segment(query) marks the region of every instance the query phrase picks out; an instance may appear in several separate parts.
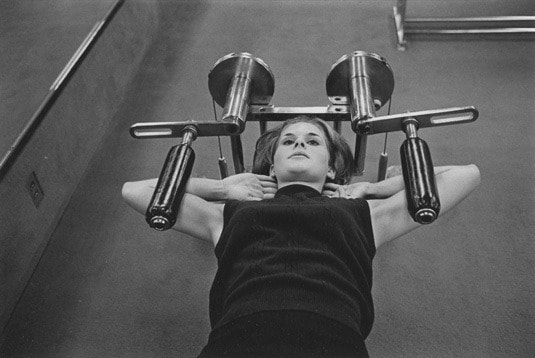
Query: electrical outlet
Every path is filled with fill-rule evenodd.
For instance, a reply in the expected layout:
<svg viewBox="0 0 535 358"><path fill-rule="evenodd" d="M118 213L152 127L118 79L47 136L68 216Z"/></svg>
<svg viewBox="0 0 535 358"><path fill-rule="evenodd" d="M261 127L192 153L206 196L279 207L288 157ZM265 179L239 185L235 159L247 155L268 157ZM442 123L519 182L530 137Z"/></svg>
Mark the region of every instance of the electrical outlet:
<svg viewBox="0 0 535 358"><path fill-rule="evenodd" d="M28 178L27 183L27 189L30 195L35 206L38 207L43 199L44 195L43 189L42 188L38 181L37 176L35 172L32 172Z"/></svg>

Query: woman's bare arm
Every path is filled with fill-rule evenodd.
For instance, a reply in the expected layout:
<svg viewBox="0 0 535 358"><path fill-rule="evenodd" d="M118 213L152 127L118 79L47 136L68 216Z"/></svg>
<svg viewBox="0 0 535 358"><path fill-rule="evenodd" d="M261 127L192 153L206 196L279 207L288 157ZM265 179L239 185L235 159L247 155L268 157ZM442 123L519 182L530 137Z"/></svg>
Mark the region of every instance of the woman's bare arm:
<svg viewBox="0 0 535 358"><path fill-rule="evenodd" d="M212 242L216 244L221 232L223 225L223 204L213 203L207 201L195 195L186 193L182 200L177 219L173 229L184 233L196 238ZM153 194L155 183L151 180L143 180L145 181L128 182L123 185L122 191L122 195L125 202L141 214L145 214Z"/></svg>
<svg viewBox="0 0 535 358"><path fill-rule="evenodd" d="M421 225L415 222L408 213L406 196L402 177L398 176L373 185L377 185L375 195L379 196L390 194L391 196L384 199L369 200L375 241L377 248L381 245L405 234ZM480 181L480 172L476 165L467 165L465 166L457 166L439 167L436 171L436 182L439 196L441 203L441 214L445 213L459 203L475 189ZM396 188L401 190L396 192Z"/></svg>
<svg viewBox="0 0 535 358"><path fill-rule="evenodd" d="M395 175L390 175L384 180L380 181L376 183L370 183L367 188L365 199L381 199L390 197L405 189L405 185L403 176L401 174L401 167L396 166L388 168L391 173L400 173ZM435 177L451 169L457 166L439 166L434 168ZM354 185L359 183L355 183Z"/></svg>
<svg viewBox="0 0 535 358"><path fill-rule="evenodd" d="M231 199L238 200L260 200L271 197L276 191L276 183L270 177L245 173L236 175L230 176L222 180L199 178L191 178L186 187L186 193L183 198L174 229L200 239L211 241L216 244L223 226L223 205L211 201L222 201ZM132 182L128 182L123 185L122 194L125 201L138 212L145 214L156 186L158 178Z"/></svg>
<svg viewBox="0 0 535 358"><path fill-rule="evenodd" d="M249 172L230 176L222 180L218 180L205 178L190 178L186 186L186 193L189 193L209 201L223 201L231 199L238 200L261 200L269 197L276 192L277 186L274 180L268 176L260 175L256 175ZM157 184L158 178L155 178L133 182L137 185L151 188L153 192Z"/></svg>
<svg viewBox="0 0 535 358"><path fill-rule="evenodd" d="M322 195L333 197L360 198L368 200L373 199L384 199L392 196L405 189L405 185L400 166L393 166L388 169L387 173L391 173L387 177L387 179L375 183L365 182L357 182L345 185L341 185L330 183L326 183L323 189ZM434 168L435 175L438 175L452 168L452 166L440 166Z"/></svg>

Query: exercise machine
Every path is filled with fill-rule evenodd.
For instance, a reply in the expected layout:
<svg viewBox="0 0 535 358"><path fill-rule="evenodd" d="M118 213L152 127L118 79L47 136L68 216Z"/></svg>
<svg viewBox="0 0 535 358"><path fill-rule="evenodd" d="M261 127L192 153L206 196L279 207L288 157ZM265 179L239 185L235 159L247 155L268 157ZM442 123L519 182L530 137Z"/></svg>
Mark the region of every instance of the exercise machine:
<svg viewBox="0 0 535 358"><path fill-rule="evenodd" d="M479 112L473 107L459 107L377 116L375 112L390 101L394 86L393 72L386 60L377 54L356 51L341 57L332 67L326 79L326 91L330 104L326 106L304 107L278 107L270 104L274 91L274 77L271 70L264 61L248 53L232 53L218 59L208 76L209 91L213 99L223 110L219 121L197 121L137 123L131 126L130 133L135 138L182 138L180 143L171 148L164 163L157 185L146 213L146 220L151 227L157 230L167 230L175 224L182 198L194 164L195 156L192 146L196 138L210 136L230 136L234 170L236 174L244 172L244 162L241 135L249 121L259 121L261 134L265 131L267 122L279 122L301 115L314 116L333 123L334 129L340 132L342 121L349 121L356 138L354 158L358 176L363 174L365 164L367 137L374 134L402 131L407 135L400 148L401 162L406 189L409 212L414 220L422 224L432 223L439 215L440 205L431 156L427 143L418 136L418 130L422 128L464 123L475 121ZM226 177L226 168L221 165L222 177ZM384 170L380 170L379 180L384 179Z"/></svg>

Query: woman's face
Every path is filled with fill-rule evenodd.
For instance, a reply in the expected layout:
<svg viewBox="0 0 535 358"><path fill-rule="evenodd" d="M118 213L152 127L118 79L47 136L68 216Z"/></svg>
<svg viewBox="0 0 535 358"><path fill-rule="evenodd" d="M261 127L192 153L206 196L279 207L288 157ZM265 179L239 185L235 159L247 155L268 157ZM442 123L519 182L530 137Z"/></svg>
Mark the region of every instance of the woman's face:
<svg viewBox="0 0 535 358"><path fill-rule="evenodd" d="M329 166L329 152L326 139L322 129L312 123L304 122L299 122L286 126L281 133L274 156L271 174L276 176L279 183L296 182L319 183L324 183L327 177L334 178L334 172Z"/></svg>

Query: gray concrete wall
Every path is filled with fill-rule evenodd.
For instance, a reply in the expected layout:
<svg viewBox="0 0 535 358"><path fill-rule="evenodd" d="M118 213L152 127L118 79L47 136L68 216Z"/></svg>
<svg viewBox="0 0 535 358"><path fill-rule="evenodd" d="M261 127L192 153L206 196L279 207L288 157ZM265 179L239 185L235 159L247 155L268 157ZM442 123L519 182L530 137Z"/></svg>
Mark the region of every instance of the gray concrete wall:
<svg viewBox="0 0 535 358"><path fill-rule="evenodd" d="M100 144L128 90L130 82L135 74L148 46L152 42L158 23L158 6L142 1L127 1L120 10L74 76L54 106L3 179L0 183L0 263L1 286L0 291L0 328L4 327L53 232L81 178L84 174L90 160ZM34 206L26 187L27 178L34 171L44 191L44 197L38 208ZM27 110L22 102L21 109ZM25 105L31 106L31 101Z"/></svg>
<svg viewBox="0 0 535 358"><path fill-rule="evenodd" d="M92 1L76 0L69 1L57 0L34 1L30 0L8 0L0 2L0 12L1 16L0 27L0 69L0 139L0 158L4 157L46 95L55 79L95 24L102 19L116 0L96 0Z"/></svg>

